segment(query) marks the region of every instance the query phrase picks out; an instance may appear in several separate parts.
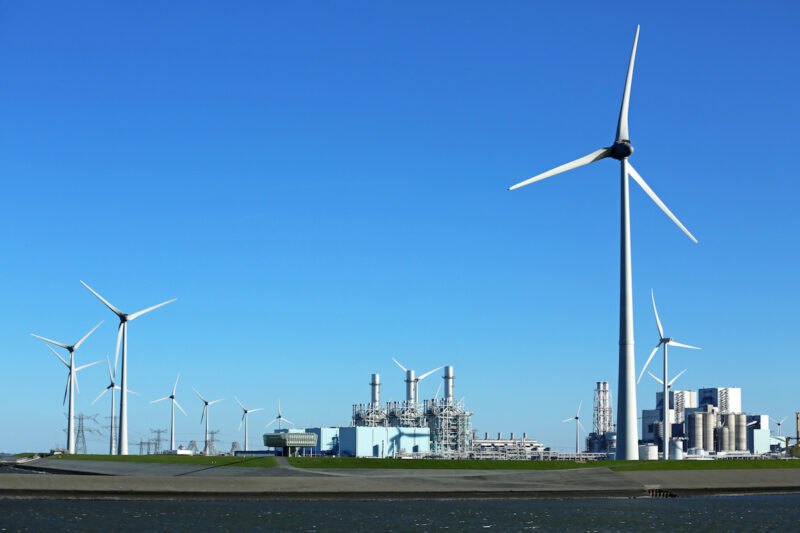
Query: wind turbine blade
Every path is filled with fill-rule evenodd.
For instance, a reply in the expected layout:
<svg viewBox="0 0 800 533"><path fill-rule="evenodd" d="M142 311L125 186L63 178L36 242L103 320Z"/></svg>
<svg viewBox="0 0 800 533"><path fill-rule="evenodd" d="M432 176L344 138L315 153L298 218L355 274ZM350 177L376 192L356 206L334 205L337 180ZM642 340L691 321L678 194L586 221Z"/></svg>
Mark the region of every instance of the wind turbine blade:
<svg viewBox="0 0 800 533"><path fill-rule="evenodd" d="M167 301L160 303L156 305L139 311L132 314L128 316L128 322L140 316L174 301L178 298L174 298Z"/></svg>
<svg viewBox="0 0 800 533"><path fill-rule="evenodd" d="M107 356L107 364L110 382L113 384L115 381L114 376L112 373L109 356Z"/></svg>
<svg viewBox="0 0 800 533"><path fill-rule="evenodd" d="M206 401L194 387L192 387L192 389L201 400L205 403L207 403Z"/></svg>
<svg viewBox="0 0 800 533"><path fill-rule="evenodd" d="M65 344L61 343L42 337L38 335L30 333L32 337L33 336L37 338L45 341L51 344L67 349L69 349L69 346Z"/></svg>
<svg viewBox="0 0 800 533"><path fill-rule="evenodd" d="M581 408L582 404L582 399L579 403L579 405L578 409L576 413L576 419L579 418Z"/></svg>
<svg viewBox="0 0 800 533"><path fill-rule="evenodd" d="M108 391L110 387L106 387L91 403L91 405L93 405Z"/></svg>
<svg viewBox="0 0 800 533"><path fill-rule="evenodd" d="M69 363L65 362L67 361L61 357L51 346L47 345L47 346L56 357L68 368L70 367Z"/></svg>
<svg viewBox="0 0 800 533"><path fill-rule="evenodd" d="M576 419L577 425L579 426L581 430L585 431L585 429L583 425L582 424L579 419Z"/></svg>
<svg viewBox="0 0 800 533"><path fill-rule="evenodd" d="M129 394L133 394L139 396L140 396L140 394L136 392L129 389L127 389L127 391ZM121 388L120 389L121 391Z"/></svg>
<svg viewBox="0 0 800 533"><path fill-rule="evenodd" d="M650 372L648 371L647 373L655 380L660 384L663 385L663 381L659 378Z"/></svg>
<svg viewBox="0 0 800 533"><path fill-rule="evenodd" d="M73 347L73 350L77 350L77 349L87 337L97 329L103 322L103 320L102 320L77 342L75 344Z"/></svg>
<svg viewBox="0 0 800 533"><path fill-rule="evenodd" d="M267 424L266 425L265 427L269 427L271 425L276 421L279 419L277 417L275 418Z"/></svg>
<svg viewBox="0 0 800 533"><path fill-rule="evenodd" d="M441 389L442 384L441 382L437 388L436 395L435 393L434 399L435 401L438 397L438 395Z"/></svg>
<svg viewBox="0 0 800 533"><path fill-rule="evenodd" d="M631 164L628 162L627 167L630 175L671 220L688 236L697 244L698 241L667 207L647 184Z"/></svg>
<svg viewBox="0 0 800 533"><path fill-rule="evenodd" d="M700 350L701 348L693 346L680 343L673 340L674 341L669 341L667 344L671 346L689 348L689 349L693 349Z"/></svg>
<svg viewBox="0 0 800 533"><path fill-rule="evenodd" d="M249 410L248 413L258 412L259 411L264 410L264 408L257 408L255 409Z"/></svg>
<svg viewBox="0 0 800 533"><path fill-rule="evenodd" d="M202 423L204 419L206 412L206 411L208 407L207 405L204 405L204 407L202 411L201 416L200 422Z"/></svg>
<svg viewBox="0 0 800 533"><path fill-rule="evenodd" d="M86 368L102 362L102 360L98 360L98 361L93 362L76 368L76 372L82 370Z"/></svg>
<svg viewBox="0 0 800 533"><path fill-rule="evenodd" d="M417 380L420 381L433 373L444 367L442 366L441 366L437 368L424 374L423 375L418 377Z"/></svg>
<svg viewBox="0 0 800 533"><path fill-rule="evenodd" d="M561 422L563 423L568 422L576 419L574 418L576 417L572 417L565 419Z"/></svg>
<svg viewBox="0 0 800 533"><path fill-rule="evenodd" d="M242 417L240 421L239 427L238 427L237 431L241 430L241 427L245 419L246 413L247 412L245 412Z"/></svg>
<svg viewBox="0 0 800 533"><path fill-rule="evenodd" d="M637 380L637 384L639 383L647 367L655 354L661 345L660 341L659 344L655 347L651 353L642 369L642 370Z"/></svg>
<svg viewBox="0 0 800 533"><path fill-rule="evenodd" d="M120 310L112 305L84 282L80 280L80 282L113 312L121 317L125 314Z"/></svg>
<svg viewBox="0 0 800 533"><path fill-rule="evenodd" d="M185 416L187 415L183 408L180 405L177 401L177 400L172 399L175 405Z"/></svg>
<svg viewBox="0 0 800 533"><path fill-rule="evenodd" d="M677 374L668 384L668 386L672 386L672 385L682 374L686 372L687 369L684 369L684 370Z"/></svg>
<svg viewBox="0 0 800 533"><path fill-rule="evenodd" d="M624 90L616 137L616 142L626 141L630 140L628 128L628 113L630 92L636 51L638 42L639 31L640 27L637 25L635 37L630 59Z"/></svg>
<svg viewBox="0 0 800 533"><path fill-rule="evenodd" d="M176 391L177 386L180 375L180 373L178 373L173 389L172 394L172 396L174 396Z"/></svg>
<svg viewBox="0 0 800 533"><path fill-rule="evenodd" d="M406 368L401 365L393 356L392 359L404 372L407 372Z"/></svg>
<svg viewBox="0 0 800 533"><path fill-rule="evenodd" d="M62 403L62 405L65 404L70 383L71 376L72 375L68 374L67 379L67 383L65 387L64 396Z"/></svg>
<svg viewBox="0 0 800 533"><path fill-rule="evenodd" d="M78 381L77 371L75 371L73 375L74 377L74 379L76 390L77 393L80 394L80 390L79 386Z"/></svg>
<svg viewBox="0 0 800 533"><path fill-rule="evenodd" d="M113 368L114 370L114 375L116 375L116 371L118 360L120 349L121 339L124 323L120 322L118 329L115 354L115 363Z"/></svg>
<svg viewBox="0 0 800 533"><path fill-rule="evenodd" d="M781 424L785 421L787 417L785 417L780 421L780 425Z"/></svg>
<svg viewBox="0 0 800 533"><path fill-rule="evenodd" d="M165 400L170 399L170 397L168 395L167 397L159 398L161 399L154 400L150 402L151 404L159 402Z"/></svg>
<svg viewBox="0 0 800 533"><path fill-rule="evenodd" d="M663 328L658 315L654 298L654 293L652 287L651 290L651 296L654 312L659 334L659 339L664 339Z"/></svg>
<svg viewBox="0 0 800 533"><path fill-rule="evenodd" d="M238 399L235 395L234 398L235 400L241 408L245 411L246 411L246 409L243 405Z"/></svg>
<svg viewBox="0 0 800 533"><path fill-rule="evenodd" d="M208 405L212 405L216 403L220 402L224 400L224 397L223 399L219 399L209 402Z"/></svg>
<svg viewBox="0 0 800 533"><path fill-rule="evenodd" d="M297 425L295 423L289 420L284 417L280 418L285 422L293 425Z"/></svg>
<svg viewBox="0 0 800 533"><path fill-rule="evenodd" d="M509 190L513 190L524 186L567 171L599 160L608 157L611 153L611 148L603 148L571 162L567 163L548 171L535 176L510 187Z"/></svg>

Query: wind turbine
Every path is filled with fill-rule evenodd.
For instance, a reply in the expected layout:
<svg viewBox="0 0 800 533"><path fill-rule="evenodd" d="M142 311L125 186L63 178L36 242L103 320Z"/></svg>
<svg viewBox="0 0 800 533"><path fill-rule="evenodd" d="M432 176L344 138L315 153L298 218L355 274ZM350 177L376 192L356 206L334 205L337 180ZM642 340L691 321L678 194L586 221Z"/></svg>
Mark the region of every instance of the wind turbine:
<svg viewBox="0 0 800 533"><path fill-rule="evenodd" d="M781 432L781 428L782 424L786 419L788 417L785 417L779 421L771 417L769 417L772 422L776 424L778 429L778 437L782 436Z"/></svg>
<svg viewBox="0 0 800 533"><path fill-rule="evenodd" d="M107 361L110 383L91 403L93 405L109 390L111 390L111 405L110 428L109 455L113 455L117 452L114 447L114 423L115 389L117 390L121 388L116 384L116 367L112 373L109 357L107 355ZM139 394L129 390L128 392L135 394Z"/></svg>
<svg viewBox="0 0 800 533"><path fill-rule="evenodd" d="M651 288L651 295L655 318L659 335L659 342L651 353L641 371L637 383L640 381L648 365L659 348L663 346L663 370L664 368L663 380L659 380L663 387L663 408L664 446L664 460L669 460L669 446L671 435L671 425L669 417L669 388L672 383L668 381L668 361L667 346L681 347L693 349L700 349L700 348L676 342L673 338L664 336L663 328L658 315L653 292Z"/></svg>
<svg viewBox="0 0 800 533"><path fill-rule="evenodd" d="M171 395L156 400L150 401L151 404L170 399L171 401L171 419L170 432L171 438L170 443L170 450L175 450L175 432L174 421L175 407L177 406L180 411L186 416L185 412L177 401L175 396L176 394L176 390L180 374L178 373Z"/></svg>
<svg viewBox="0 0 800 533"><path fill-rule="evenodd" d="M263 410L263 408L249 409L251 410L246 409L236 396L234 399L239 405L243 411L243 415L238 429L241 430L242 422L244 423L245 427L244 452L247 452L249 448L248 447L248 422L247 415L251 413Z"/></svg>
<svg viewBox="0 0 800 533"><path fill-rule="evenodd" d="M392 356L393 361L406 373L406 399L408 404L414 404L418 398L418 392L419 382L435 372L443 368L443 365L418 377L415 377L415 370L408 370L393 357Z"/></svg>
<svg viewBox="0 0 800 533"><path fill-rule="evenodd" d="M206 400L200 394L193 386L192 388L199 398L204 402L204 406L203 411L201 415L201 424L203 421L204 416L205 418L205 438L204 453L208 453L208 448L209 440L208 442L209 429L210 405L223 401L225 399L218 399L210 402Z"/></svg>
<svg viewBox="0 0 800 533"><path fill-rule="evenodd" d="M74 397L73 382L79 393L79 388L77 380L77 373L78 371L98 363L99 361L78 367L75 366L75 362L74 353L90 334L96 330L103 321L101 321L85 335L73 345L69 345L48 339L35 334L31 335L48 343L66 349L69 353L69 363L60 356L53 348L48 345L48 347L69 370L68 380L64 398L62 403L66 401L67 392L69 392L68 422L67 437L67 445L68 453L75 454L74 417Z"/></svg>
<svg viewBox="0 0 800 533"><path fill-rule="evenodd" d="M582 399L579 404L578 409L575 416L566 419L561 422L563 423L568 422L572 420L576 420L576 454L579 454L580 443L579 430L584 429L585 430L579 420L580 416L580 411L582 404Z"/></svg>
<svg viewBox="0 0 800 533"><path fill-rule="evenodd" d="M630 58L614 144L521 182L511 187L512 190L563 172L609 157L621 162L621 191L620 246L621 250L620 277L620 320L618 416L617 424L618 436L617 459L638 460L638 431L636 421L636 396L633 319L630 228L629 191L628 176L632 177L668 217L674 221L693 241L698 242L658 197L628 161L628 157L633 153L628 128L628 113L630 92L634 62L639 33L638 24Z"/></svg>
<svg viewBox="0 0 800 533"><path fill-rule="evenodd" d="M294 423L284 417L281 413L280 400L278 400L278 415L271 421L265 426L268 427L276 421L278 421L279 427L279 429L282 429L282 422L285 421L290 424L295 425Z"/></svg>
<svg viewBox="0 0 800 533"><path fill-rule="evenodd" d="M115 363L114 367L116 370L120 344L122 340L121 394L120 395L120 421L119 428L118 449L119 455L128 455L127 393L127 323L142 315L176 300L177 298L172 299L131 314L126 314L111 304L85 283L82 280L81 283L113 312L116 314L120 321L117 338L115 356Z"/></svg>
<svg viewBox="0 0 800 533"><path fill-rule="evenodd" d="M687 369L685 369L679 373L670 380L668 384L668 388L671 388L674 383ZM648 373L654 380L663 385L663 380L659 378L650 372L648 370Z"/></svg>

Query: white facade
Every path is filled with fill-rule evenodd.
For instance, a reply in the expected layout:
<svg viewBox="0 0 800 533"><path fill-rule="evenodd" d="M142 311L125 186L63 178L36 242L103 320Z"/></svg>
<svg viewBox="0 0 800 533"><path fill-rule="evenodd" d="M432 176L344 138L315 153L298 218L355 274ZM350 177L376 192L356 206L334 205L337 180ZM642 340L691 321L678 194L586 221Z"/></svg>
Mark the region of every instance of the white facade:
<svg viewBox="0 0 800 533"><path fill-rule="evenodd" d="M698 406L710 405L719 408L720 413L742 413L741 388L735 387L723 387L719 388L703 388L698 391Z"/></svg>

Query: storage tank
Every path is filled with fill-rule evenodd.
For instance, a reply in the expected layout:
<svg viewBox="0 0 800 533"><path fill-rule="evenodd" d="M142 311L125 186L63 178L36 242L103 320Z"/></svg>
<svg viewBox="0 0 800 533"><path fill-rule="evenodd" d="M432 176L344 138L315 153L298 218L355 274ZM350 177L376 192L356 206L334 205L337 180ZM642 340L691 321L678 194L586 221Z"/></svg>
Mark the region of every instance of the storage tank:
<svg viewBox="0 0 800 533"><path fill-rule="evenodd" d="M741 413L736 415L735 451L747 451L747 417L745 413Z"/></svg>
<svg viewBox="0 0 800 533"><path fill-rule="evenodd" d="M736 414L732 413L725 414L725 425L728 430L728 439L727 446L723 448L726 451L735 451L736 427Z"/></svg>
<svg viewBox="0 0 800 533"><path fill-rule="evenodd" d="M670 442L669 451L669 458L673 460L684 460L683 444L681 440L674 440Z"/></svg>
<svg viewBox="0 0 800 533"><path fill-rule="evenodd" d="M714 438L716 423L716 415L712 412L703 413L703 448L707 451L715 451Z"/></svg>
<svg viewBox="0 0 800 533"><path fill-rule="evenodd" d="M652 444L644 444L639 446L639 460L658 460L658 449L656 445Z"/></svg>
<svg viewBox="0 0 800 533"><path fill-rule="evenodd" d="M689 448L703 448L704 444L703 435L704 413L697 412L690 415L688 420L689 438Z"/></svg>
<svg viewBox="0 0 800 533"><path fill-rule="evenodd" d="M721 432L720 445L720 450L725 451L730 451L730 431L728 426L723 426L720 431Z"/></svg>

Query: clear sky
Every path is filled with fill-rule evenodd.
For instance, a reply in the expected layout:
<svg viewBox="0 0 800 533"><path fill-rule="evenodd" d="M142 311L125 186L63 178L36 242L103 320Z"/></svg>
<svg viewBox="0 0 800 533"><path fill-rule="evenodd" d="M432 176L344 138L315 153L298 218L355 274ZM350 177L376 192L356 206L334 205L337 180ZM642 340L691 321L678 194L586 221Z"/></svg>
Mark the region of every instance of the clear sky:
<svg viewBox="0 0 800 533"><path fill-rule="evenodd" d="M454 364L456 396L465 398L477 431L526 433L556 449L571 449L574 426L560 423L582 402L587 429L595 380L608 380L616 394L619 290L619 169L611 159L509 193L507 186L612 143L635 25L642 24L629 115L635 167L700 242L694 245L632 182L631 198L637 371L658 339L648 295L653 287L666 333L703 351L672 350L671 369L689 368L676 387L742 386L745 411L783 417L797 411L798 309L797 126L800 122L796 2L748 3L673 2L665 5L528 2L234 2L138 2L134 4L5 2L0 7L0 140L2 279L0 286L0 451L38 450L64 444L64 368L32 333L73 343L102 318L105 322L77 353L79 365L113 355L117 318L78 283L82 279L127 313L176 297L178 301L131 323L129 347L130 403L131 450L155 428L168 428L169 405L147 402L168 394L179 371L178 399L190 416L178 416L178 440L202 442L201 404L189 387L225 401L212 408L211 426L220 430L221 449L243 439L234 394L248 406L269 408L251 416L251 441L258 440L280 397L285 416L300 425L348 424L353 403L369 401L369 373L382 374L384 400L403 400L403 376L390 357L419 372ZM89 404L107 383L107 371L99 365L81 372L77 409L107 425L108 403ZM638 387L639 408L652 408L657 384L648 378ZM421 383L421 396L432 397L440 380L432 376ZM90 451L105 451L105 436L90 435Z"/></svg>

